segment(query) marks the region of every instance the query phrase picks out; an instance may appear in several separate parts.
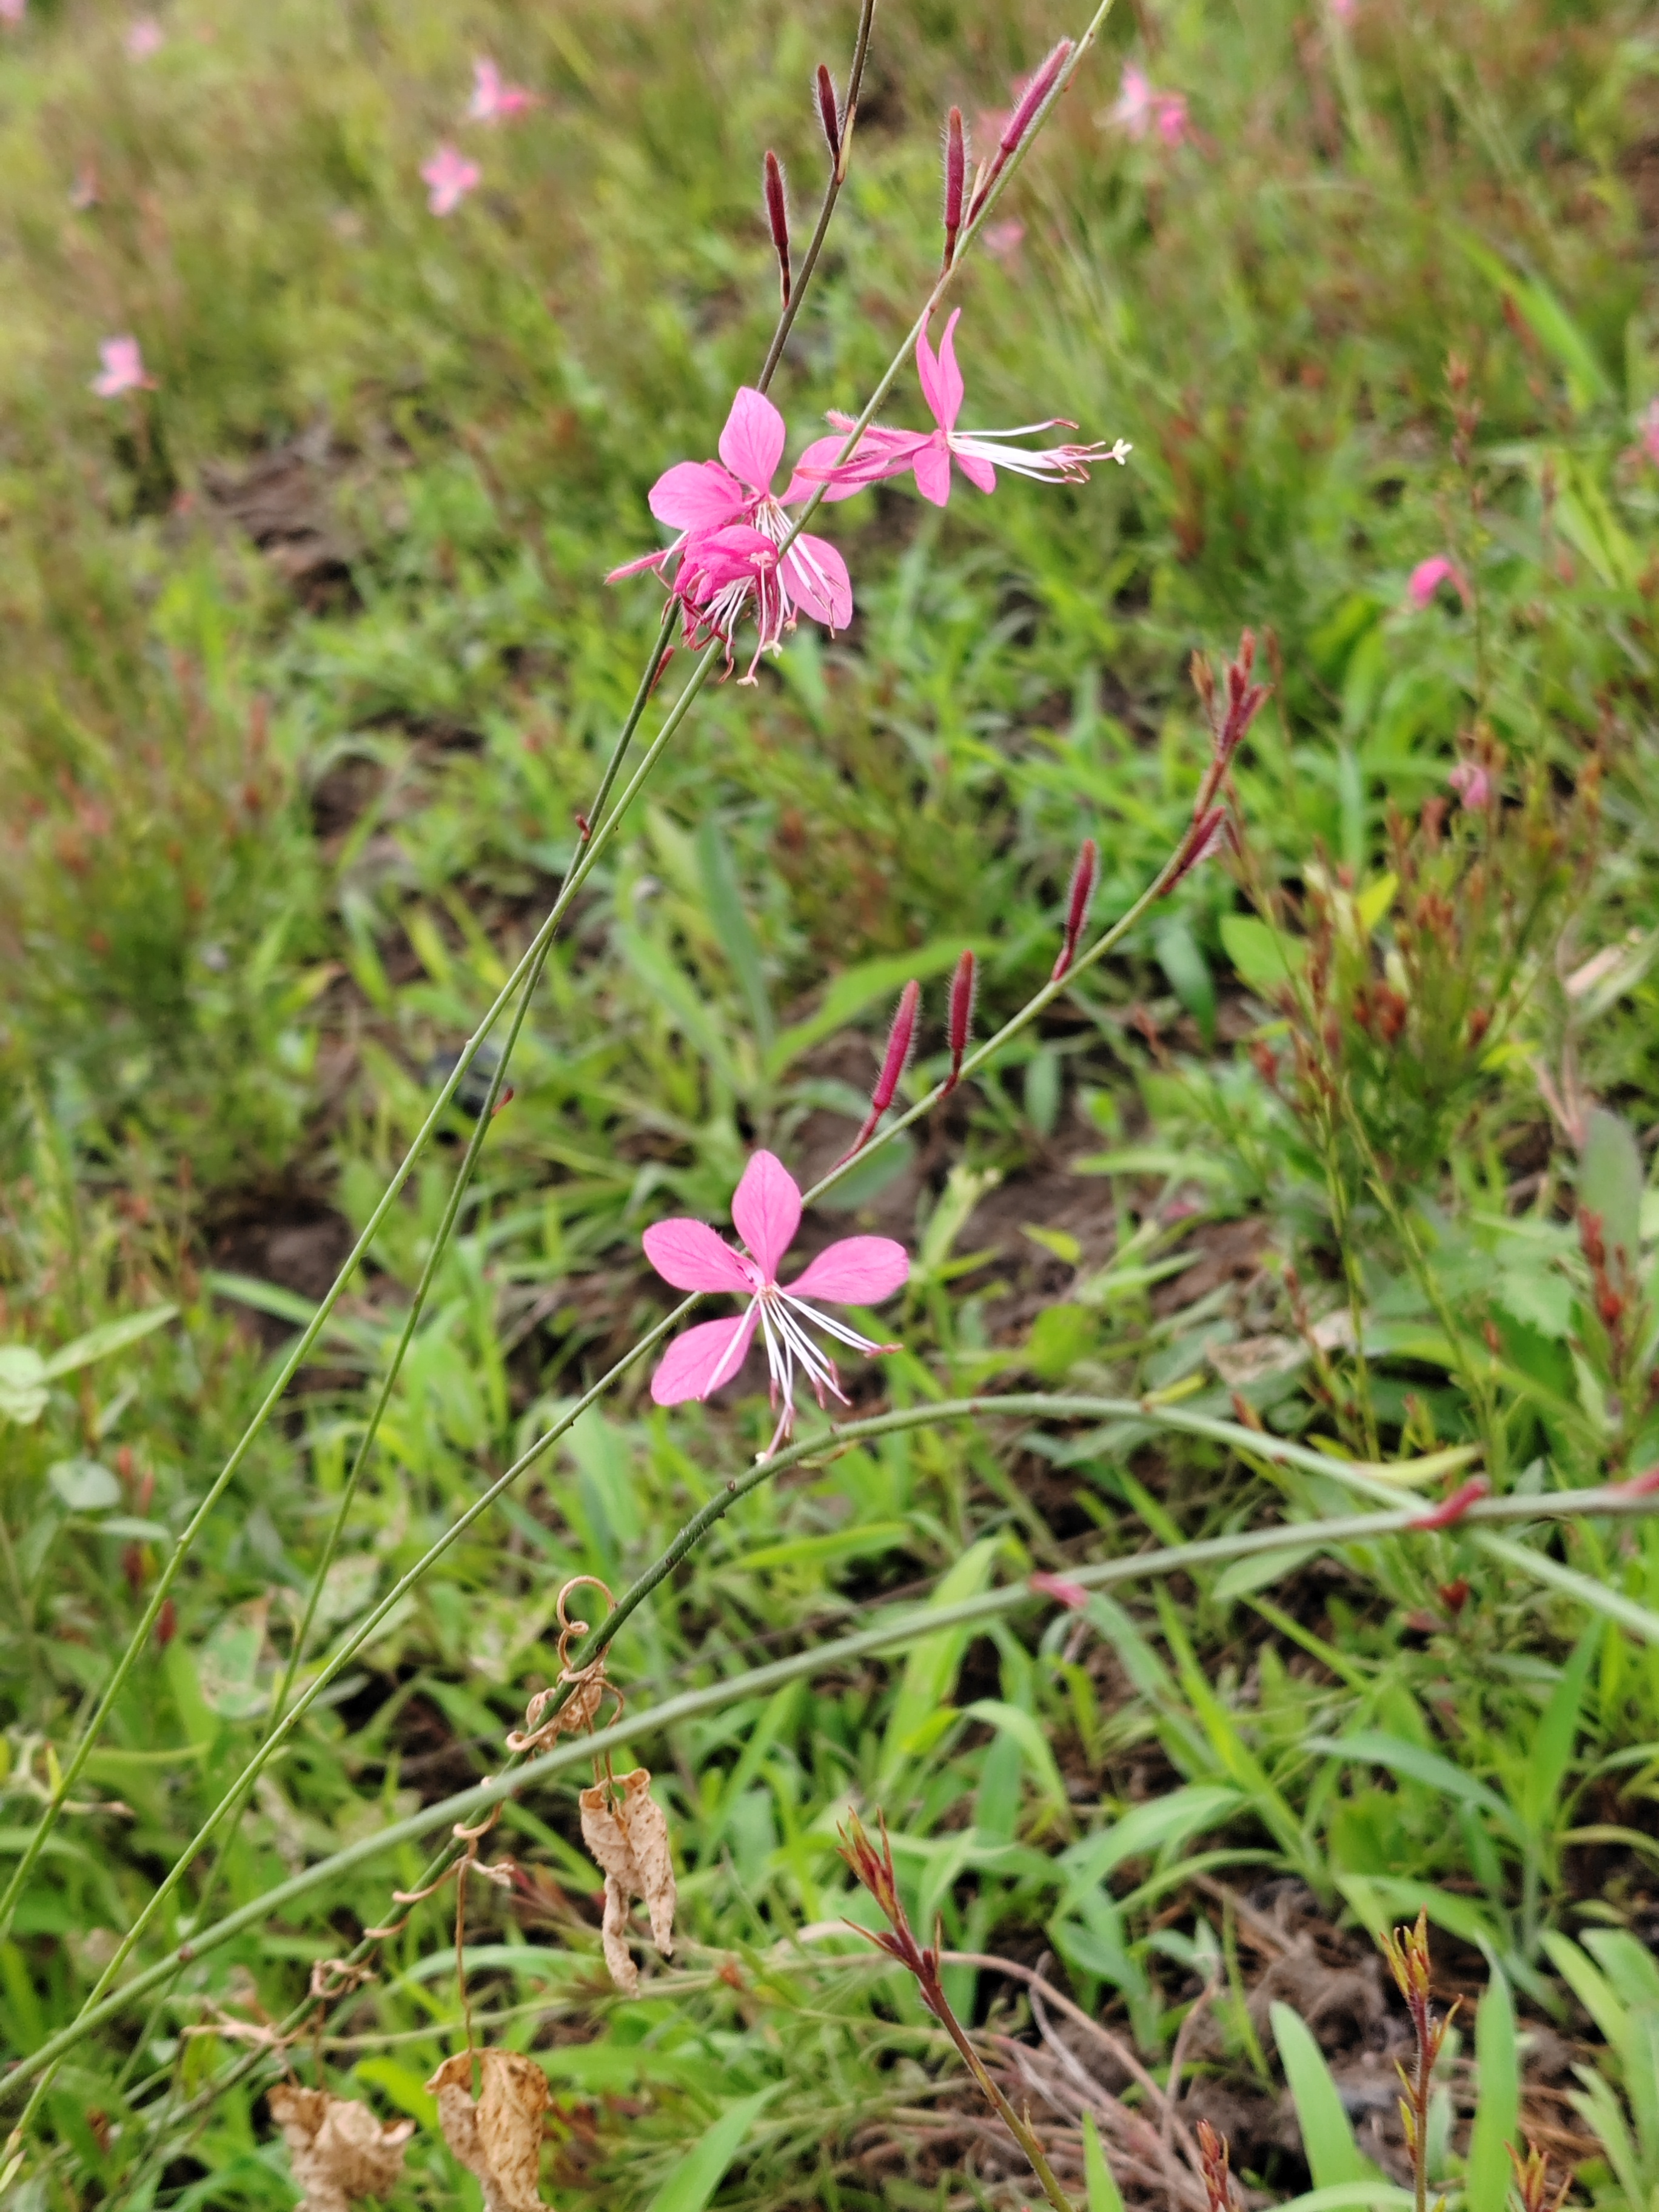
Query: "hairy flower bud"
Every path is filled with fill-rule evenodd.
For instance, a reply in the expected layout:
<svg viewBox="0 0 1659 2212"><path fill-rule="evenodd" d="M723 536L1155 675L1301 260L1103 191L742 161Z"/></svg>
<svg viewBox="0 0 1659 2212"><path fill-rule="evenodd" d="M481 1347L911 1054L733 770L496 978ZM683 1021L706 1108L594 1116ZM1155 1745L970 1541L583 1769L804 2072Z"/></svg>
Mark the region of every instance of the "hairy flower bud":
<svg viewBox="0 0 1659 2212"><path fill-rule="evenodd" d="M1086 838L1080 850L1071 878L1064 939L1051 975L1051 981L1060 980L1069 969L1092 901L1097 874L1097 850L1094 839Z"/></svg>
<svg viewBox="0 0 1659 2212"><path fill-rule="evenodd" d="M890 1105L913 1047L920 997L920 983L913 979L905 985L893 1020L883 1065L872 1096L871 1107L866 1120L843 1160L856 1155L873 1133L882 1115Z"/></svg>
<svg viewBox="0 0 1659 2212"><path fill-rule="evenodd" d="M838 100L832 75L827 65L821 62L817 66L816 79L816 102L818 115L833 164L838 161L841 149L842 129Z"/></svg>
<svg viewBox="0 0 1659 2212"><path fill-rule="evenodd" d="M783 173L775 153L769 148L764 157L764 198L769 228L780 265L781 301L786 307L789 303L792 288L788 214Z"/></svg>
<svg viewBox="0 0 1659 2212"><path fill-rule="evenodd" d="M945 240L943 265L947 270L951 264L962 222L966 167L966 146L960 108L953 106L948 112L945 138L944 216Z"/></svg>
<svg viewBox="0 0 1659 2212"><path fill-rule="evenodd" d="M967 219L971 224L1008 160L1018 149L1073 52L1073 41L1063 38L1046 58L1029 82L1012 110L993 159L975 185Z"/></svg>
<svg viewBox="0 0 1659 2212"><path fill-rule="evenodd" d="M976 958L971 949L963 951L952 981L949 1009L949 1048L951 1054L951 1070L945 1087L947 1092L957 1084L970 1032L976 989Z"/></svg>

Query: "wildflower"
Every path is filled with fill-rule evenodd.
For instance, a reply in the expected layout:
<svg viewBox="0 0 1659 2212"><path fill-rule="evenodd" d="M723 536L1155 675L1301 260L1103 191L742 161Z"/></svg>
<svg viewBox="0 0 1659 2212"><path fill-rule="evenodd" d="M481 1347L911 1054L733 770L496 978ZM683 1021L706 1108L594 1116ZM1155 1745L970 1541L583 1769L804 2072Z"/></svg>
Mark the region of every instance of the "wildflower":
<svg viewBox="0 0 1659 2212"><path fill-rule="evenodd" d="M1163 143L1170 147L1179 146L1191 135L1186 96L1177 92L1156 90L1143 70L1131 63L1123 68L1118 100L1105 118L1124 129L1131 138L1140 142L1154 129Z"/></svg>
<svg viewBox="0 0 1659 2212"><path fill-rule="evenodd" d="M141 60L154 55L164 43L165 33L159 21L154 15L144 15L134 19L127 29L125 40L127 53L133 60Z"/></svg>
<svg viewBox="0 0 1659 2212"><path fill-rule="evenodd" d="M1469 599L1468 586L1461 571L1448 556L1440 555L1424 559L1414 567L1408 580L1407 592L1413 606L1419 611L1425 610L1433 601L1441 586L1448 581L1453 585L1466 606Z"/></svg>
<svg viewBox="0 0 1659 2212"><path fill-rule="evenodd" d="M1488 769L1474 761L1460 761L1449 772L1448 781L1465 810L1477 811L1486 807L1491 796L1492 782Z"/></svg>
<svg viewBox="0 0 1659 2212"><path fill-rule="evenodd" d="M647 501L655 518L680 533L668 547L612 570L607 581L677 563L672 589L684 607L688 637L695 643L716 635L728 640L747 599L755 599L761 651L776 650L802 611L834 631L846 627L852 615L852 588L843 559L829 542L803 532L785 551L780 550L792 527L785 508L807 498L819 479L804 480L798 469L781 495L771 489L787 435L780 410L759 392L745 386L737 392L719 442L720 460L677 463L656 480ZM831 483L826 495L842 498L860 486Z"/></svg>
<svg viewBox="0 0 1659 2212"><path fill-rule="evenodd" d="M847 1403L833 1361L807 1335L804 1323L810 1321L836 1341L867 1355L899 1347L876 1344L807 1304L810 1299L865 1304L885 1299L907 1281L910 1266L902 1246L890 1239L864 1235L838 1241L818 1255L790 1286L778 1283L778 1268L793 1241L802 1210L799 1186L776 1158L763 1149L753 1154L732 1200L732 1220L748 1255L736 1253L708 1225L685 1218L664 1221L645 1231L644 1249L655 1270L676 1289L731 1292L748 1301L738 1318L697 1324L673 1340L653 1376L652 1398L663 1406L704 1399L738 1373L758 1325L765 1337L773 1406L781 1407L777 1427L765 1455L769 1455L792 1431L796 1368L805 1375L821 1407L827 1393Z"/></svg>
<svg viewBox="0 0 1659 2212"><path fill-rule="evenodd" d="M962 433L955 428L964 396L964 383L955 358L954 331L962 313L951 313L937 356L924 330L917 342L916 363L923 395L938 426L932 433L910 433L871 425L849 462L836 465L837 440L818 440L800 457L796 477L834 483L833 496L846 496L862 485L912 470L921 495L942 507L949 500L952 458L969 481L988 495L995 490L997 466L1045 482L1087 482L1091 464L1104 459L1124 464L1132 447L1121 439L1109 448L1101 442L1036 449L1007 446L1000 442L1055 427L1075 428L1061 417L1005 430ZM832 412L828 419L845 432L852 428L851 418Z"/></svg>
<svg viewBox="0 0 1659 2212"><path fill-rule="evenodd" d="M482 172L477 165L463 156L453 145L445 141L422 167L419 173L428 188L428 210L437 216L447 216L480 182Z"/></svg>
<svg viewBox="0 0 1659 2212"><path fill-rule="evenodd" d="M100 374L91 381L90 387L99 397L113 399L129 392L155 388L156 380L145 372L138 341L131 335L122 335L100 342L100 350L102 367Z"/></svg>
<svg viewBox="0 0 1659 2212"><path fill-rule="evenodd" d="M474 88L466 112L467 119L493 125L520 114L537 104L536 95L526 88L504 81L495 63L489 58L477 58L473 63Z"/></svg>

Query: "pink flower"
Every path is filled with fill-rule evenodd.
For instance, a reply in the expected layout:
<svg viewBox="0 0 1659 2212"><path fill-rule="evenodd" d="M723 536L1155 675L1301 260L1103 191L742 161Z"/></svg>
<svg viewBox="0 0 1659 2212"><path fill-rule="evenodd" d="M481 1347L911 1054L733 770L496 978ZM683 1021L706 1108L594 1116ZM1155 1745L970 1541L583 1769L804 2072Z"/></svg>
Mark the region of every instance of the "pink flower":
<svg viewBox="0 0 1659 2212"><path fill-rule="evenodd" d="M1651 463L1659 467L1659 397L1650 401L1637 422L1640 453Z"/></svg>
<svg viewBox="0 0 1659 2212"><path fill-rule="evenodd" d="M835 481L834 496L846 496L861 485L913 470L919 491L941 507L949 501L952 459L969 482L987 494L995 490L997 466L1044 481L1087 481L1091 464L1103 458L1123 464L1132 448L1121 439L1109 449L1102 443L1035 449L1007 446L1000 442L1054 427L1076 427L1059 418L1006 430L961 433L955 428L964 395L964 384L955 358L954 331L962 311L951 314L937 356L924 331L917 343L916 362L922 393L938 426L932 434L910 433L872 425L849 462L836 468L834 459L843 440L818 440L801 456L797 477ZM851 419L831 412L830 422L850 429Z"/></svg>
<svg viewBox="0 0 1659 2212"><path fill-rule="evenodd" d="M100 204L101 196L95 163L89 161L82 164L77 173L70 195L70 205L76 211L87 211Z"/></svg>
<svg viewBox="0 0 1659 2212"><path fill-rule="evenodd" d="M1122 128L1133 140L1140 141L1154 129L1165 146L1177 147L1191 135L1187 99L1182 93L1155 90L1143 70L1131 63L1123 69L1118 100L1105 118Z"/></svg>
<svg viewBox="0 0 1659 2212"><path fill-rule="evenodd" d="M445 141L422 167L419 173L428 188L428 210L437 216L447 216L457 208L464 198L479 184L482 173L478 165L464 157L453 145Z"/></svg>
<svg viewBox="0 0 1659 2212"><path fill-rule="evenodd" d="M1329 0L1331 13L1338 21L1345 24L1351 22L1357 12L1357 0Z"/></svg>
<svg viewBox="0 0 1659 2212"><path fill-rule="evenodd" d="M669 1219L645 1231L645 1254L660 1276L680 1291L732 1292L747 1302L738 1317L696 1324L672 1340L652 1377L653 1401L664 1407L706 1398L738 1374L758 1325L763 1334L770 1376L770 1395L781 1415L765 1457L792 1433L796 1368L807 1377L821 1407L827 1392L846 1404L834 1362L805 1332L808 1320L838 1342L866 1354L898 1348L875 1343L813 1309L809 1299L864 1304L884 1299L905 1284L910 1269L903 1247L887 1238L863 1235L838 1241L820 1254L790 1286L778 1284L778 1268L794 1239L801 1213L801 1194L793 1178L770 1152L755 1152L732 1200L732 1219L748 1254L735 1252L710 1226L690 1218Z"/></svg>
<svg viewBox="0 0 1659 2212"><path fill-rule="evenodd" d="M1492 792L1492 781L1486 768L1471 761L1461 761L1450 770L1448 780L1449 786L1457 795L1462 807L1472 811L1482 810L1488 805Z"/></svg>
<svg viewBox="0 0 1659 2212"><path fill-rule="evenodd" d="M505 82L495 63L486 57L474 59L474 89L467 111L468 119L492 125L508 119L538 104L536 95L526 88Z"/></svg>
<svg viewBox="0 0 1659 2212"><path fill-rule="evenodd" d="M1012 264L1018 255L1025 234L1024 223L1017 219L1011 219L991 226L982 233L981 241L986 250L997 260L1006 264Z"/></svg>
<svg viewBox="0 0 1659 2212"><path fill-rule="evenodd" d="M127 54L134 60L144 59L155 54L164 43L165 33L159 21L152 15L134 18L127 29L125 40Z"/></svg>
<svg viewBox="0 0 1659 2212"><path fill-rule="evenodd" d="M1030 1588L1034 1591L1051 1597L1068 1609L1078 1610L1086 1607L1089 1594L1085 1587L1075 1581L1042 1570L1032 1571L1028 1579Z"/></svg>
<svg viewBox="0 0 1659 2212"><path fill-rule="evenodd" d="M797 471L781 495L771 489L787 434L783 416L757 390L743 386L736 394L719 443L720 461L677 463L658 479L648 497L653 516L680 533L669 546L611 571L608 581L649 570L661 575L669 562L678 562L672 588L684 607L687 636L697 643L716 635L728 641L747 600L753 596L760 635L755 661L742 681L753 681L761 652L781 649L783 634L804 613L834 631L847 627L854 610L850 581L842 556L829 542L803 532L784 553L779 550L792 527L785 508L805 500L816 485ZM860 486L830 483L827 497L843 497Z"/></svg>
<svg viewBox="0 0 1659 2212"><path fill-rule="evenodd" d="M100 351L102 366L100 374L91 381L90 387L100 397L112 399L130 392L155 388L155 380L145 372L138 341L131 335L122 335L100 342Z"/></svg>
<svg viewBox="0 0 1659 2212"><path fill-rule="evenodd" d="M0 21L15 27L24 21L27 0L0 0Z"/></svg>
<svg viewBox="0 0 1659 2212"><path fill-rule="evenodd" d="M1413 606L1419 611L1425 610L1433 601L1441 586L1449 581L1452 583L1467 607L1469 598L1468 586L1460 570L1447 556L1441 555L1427 558L1417 564L1412 572L1407 585L1408 596Z"/></svg>

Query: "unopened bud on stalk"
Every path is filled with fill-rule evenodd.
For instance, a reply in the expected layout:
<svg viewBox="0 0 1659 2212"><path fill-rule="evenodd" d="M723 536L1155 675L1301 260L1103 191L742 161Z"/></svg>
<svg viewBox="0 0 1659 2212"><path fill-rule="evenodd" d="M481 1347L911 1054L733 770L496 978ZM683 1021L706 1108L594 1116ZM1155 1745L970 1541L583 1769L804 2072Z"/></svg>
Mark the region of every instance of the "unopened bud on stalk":
<svg viewBox="0 0 1659 2212"><path fill-rule="evenodd" d="M966 167L966 149L961 110L954 105L949 111L946 127L945 167L944 224L945 239L943 268L951 268L962 222Z"/></svg>
<svg viewBox="0 0 1659 2212"><path fill-rule="evenodd" d="M1085 839L1071 878L1064 940L1051 974L1051 981L1059 981L1069 969L1091 903L1097 876L1097 849L1093 838Z"/></svg>
<svg viewBox="0 0 1659 2212"><path fill-rule="evenodd" d="M967 218L971 222L1006 162L1024 141L1033 122L1072 54L1074 43L1069 39L1061 39L1033 76L1014 108L988 170L976 185Z"/></svg>
<svg viewBox="0 0 1659 2212"><path fill-rule="evenodd" d="M842 139L842 130L838 100L832 75L827 65L821 62L817 66L816 80L816 99L818 115L833 164L838 162Z"/></svg>
<svg viewBox="0 0 1659 2212"><path fill-rule="evenodd" d="M769 148L764 157L764 195L769 228L780 264L781 301L786 307L789 304L792 289L788 215L783 174L775 153Z"/></svg>
<svg viewBox="0 0 1659 2212"><path fill-rule="evenodd" d="M947 1092L957 1084L970 1032L976 989L976 959L972 949L965 949L961 956L952 981L949 1009L949 1043L951 1066L945 1088Z"/></svg>
<svg viewBox="0 0 1659 2212"><path fill-rule="evenodd" d="M870 1112L842 1161L855 1156L873 1133L882 1115L890 1105L912 1050L920 1000L920 983L913 979L905 985L895 1015L881 1071L872 1095Z"/></svg>

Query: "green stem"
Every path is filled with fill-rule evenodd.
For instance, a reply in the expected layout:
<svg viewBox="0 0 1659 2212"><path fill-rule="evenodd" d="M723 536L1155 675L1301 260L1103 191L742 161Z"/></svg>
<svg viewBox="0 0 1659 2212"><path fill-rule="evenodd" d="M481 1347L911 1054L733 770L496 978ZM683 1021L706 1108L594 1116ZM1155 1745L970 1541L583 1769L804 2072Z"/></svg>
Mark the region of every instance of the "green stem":
<svg viewBox="0 0 1659 2212"><path fill-rule="evenodd" d="M571 1740L383 1829L300 1872L233 1911L104 1998L0 2077L0 2094L55 2065L76 2045L185 1966L283 1911L303 1896L398 1847L478 1814L574 1765L738 1699L756 1698L800 1677L946 1629L978 1622L1043 1600L1022 1582L948 1606L910 1607L898 1618L672 1698L599 1731ZM1311 1541L1326 1549L1410 1534L1425 1508L1416 1498L1391 1510L1297 1522L1188 1542L1070 1570L1067 1576L1087 1590L1183 1572L1274 1552L1303 1551ZM804 1459L906 1429L1003 1412L1071 1418L1125 1409L1124 1401L1024 1395L1007 1399L976 1399L905 1409L838 1425L779 1455L722 1493L722 1510L766 1477ZM1471 1525L1659 1515L1659 1494L1596 1488L1532 1497L1485 1498L1472 1504L1464 1517ZM1231 1432L1254 1453L1315 1460L1324 1473L1343 1473L1343 1463L1242 1428ZM1169 1426L1214 1435L1230 1427L1170 1408L1146 1416Z"/></svg>

